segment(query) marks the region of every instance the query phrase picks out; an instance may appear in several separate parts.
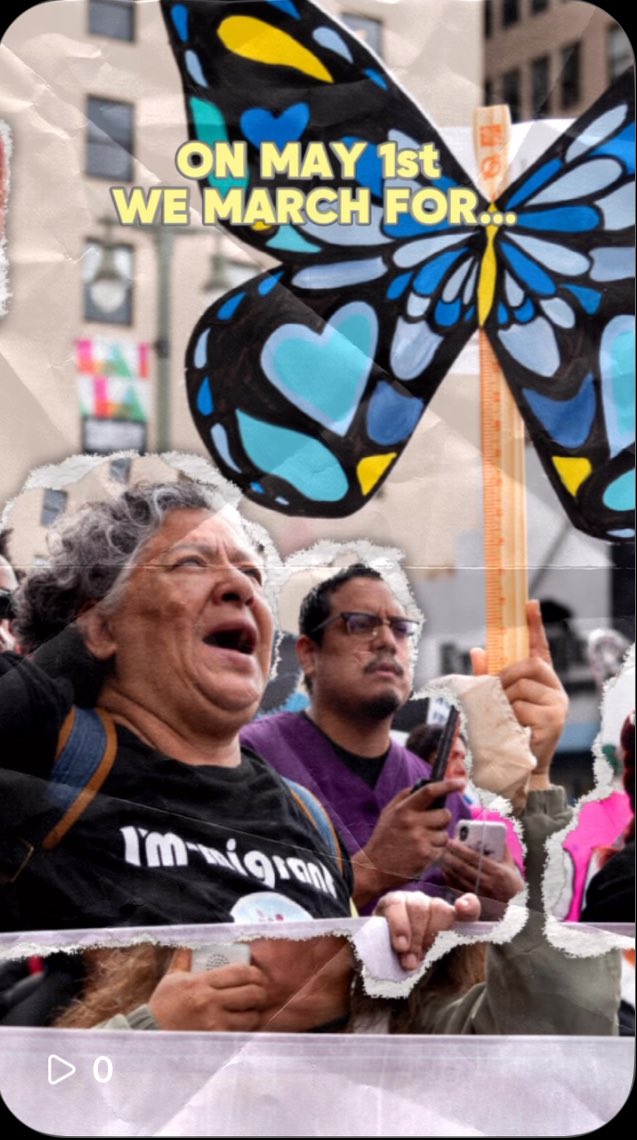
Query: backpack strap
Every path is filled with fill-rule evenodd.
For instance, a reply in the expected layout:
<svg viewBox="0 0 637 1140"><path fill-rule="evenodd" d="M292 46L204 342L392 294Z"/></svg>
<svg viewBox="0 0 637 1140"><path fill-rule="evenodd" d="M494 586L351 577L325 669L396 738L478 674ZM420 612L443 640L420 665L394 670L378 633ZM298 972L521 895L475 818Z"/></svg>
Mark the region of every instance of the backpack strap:
<svg viewBox="0 0 637 1140"><path fill-rule="evenodd" d="M99 709L86 709L73 707L67 716L59 732L56 756L48 784L48 800L57 819L51 828L51 813L46 813L46 831L38 833L37 826L20 835L4 835L0 842L0 885L14 882L25 868L37 848L52 850L59 844L99 791L112 767L116 754L117 745L115 724L110 715Z"/></svg>
<svg viewBox="0 0 637 1140"><path fill-rule="evenodd" d="M337 860L339 871L343 874L343 857L341 847L331 820L325 809L318 799L305 787L284 776L284 781L287 785L295 801L320 834L325 845L332 856Z"/></svg>
<svg viewBox="0 0 637 1140"><path fill-rule="evenodd" d="M52 850L58 845L97 794L109 773L115 760L117 745L115 724L110 715L103 710L73 707L60 729L56 757L49 783L49 799L60 814L58 820L39 842L44 850ZM283 779L296 803L319 833L329 852L336 860L341 874L343 870L342 851L331 819L318 799L304 787L288 778ZM13 882L27 864L37 845L32 838L19 837L16 849L16 866L13 874L2 874L4 881Z"/></svg>
<svg viewBox="0 0 637 1140"><path fill-rule="evenodd" d="M115 724L111 716L103 710L78 708L73 707L60 730L56 759L51 773L49 789L50 800L62 813L59 819L42 841L43 849L50 850L57 846L97 794L109 773L115 760L117 745Z"/></svg>

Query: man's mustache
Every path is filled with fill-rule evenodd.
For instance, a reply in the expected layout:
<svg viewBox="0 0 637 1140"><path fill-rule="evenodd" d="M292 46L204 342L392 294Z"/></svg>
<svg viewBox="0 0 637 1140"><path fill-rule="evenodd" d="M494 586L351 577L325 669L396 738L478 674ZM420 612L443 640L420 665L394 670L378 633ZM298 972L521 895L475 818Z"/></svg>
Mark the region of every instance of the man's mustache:
<svg viewBox="0 0 637 1140"><path fill-rule="evenodd" d="M384 654L376 657L365 666L363 672L366 673L372 673L381 668L385 669L389 668L399 677L405 676L405 669L399 662Z"/></svg>

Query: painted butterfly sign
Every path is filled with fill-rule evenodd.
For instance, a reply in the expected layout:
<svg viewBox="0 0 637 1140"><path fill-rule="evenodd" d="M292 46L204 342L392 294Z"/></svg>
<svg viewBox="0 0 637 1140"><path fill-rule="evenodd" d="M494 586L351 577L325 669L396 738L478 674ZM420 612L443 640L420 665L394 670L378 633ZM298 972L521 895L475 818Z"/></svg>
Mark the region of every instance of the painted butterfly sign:
<svg viewBox="0 0 637 1140"><path fill-rule="evenodd" d="M164 15L183 83L191 138L211 147L241 142L248 160L239 175L211 169L200 183L223 197L232 187L246 196L263 187L307 190L325 185L326 171L307 172L302 163L317 142L331 158L330 189L367 192L372 207L364 218L354 205L345 219L324 202L325 219L309 211L273 222L242 217L229 227L242 241L277 258L280 266L223 296L200 320L190 340L187 363L189 399L198 430L223 473L262 505L290 514L333 517L349 515L367 503L391 472L441 381L474 331L485 328L545 470L573 524L593 536L618 541L633 537L634 277L634 109L632 75L623 76L492 204L477 192L441 136L361 41L307 0L162 0ZM263 172L262 154L270 146L302 158L275 173ZM437 213L387 207L392 190L416 203L424 194ZM406 174L386 159L390 154L423 156ZM451 206L437 211L436 193Z"/></svg>

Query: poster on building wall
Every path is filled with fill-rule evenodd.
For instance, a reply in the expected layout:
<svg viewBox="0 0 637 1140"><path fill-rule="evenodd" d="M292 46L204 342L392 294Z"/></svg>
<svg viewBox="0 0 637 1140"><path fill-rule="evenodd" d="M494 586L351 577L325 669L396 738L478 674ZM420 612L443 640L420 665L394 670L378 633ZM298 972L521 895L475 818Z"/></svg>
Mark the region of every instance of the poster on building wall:
<svg viewBox="0 0 637 1140"><path fill-rule="evenodd" d="M82 0L31 5L4 31L0 45L0 208L6 268L0 263L1 476L0 821L8 850L0 850L0 1094L27 1127L69 1135L569 1135L603 1126L626 1102L634 1066L634 912L629 909L634 823L634 100L631 42L609 12L579 0L360 0ZM411 944L400 952L399 923L408 922Z"/></svg>
<svg viewBox="0 0 637 1140"><path fill-rule="evenodd" d="M146 425L148 421L150 401L149 366L149 346L144 343L130 343L96 339L77 341L75 346L79 408L82 421L82 434L83 450L89 453L109 454L121 450L131 450L142 453L146 450Z"/></svg>

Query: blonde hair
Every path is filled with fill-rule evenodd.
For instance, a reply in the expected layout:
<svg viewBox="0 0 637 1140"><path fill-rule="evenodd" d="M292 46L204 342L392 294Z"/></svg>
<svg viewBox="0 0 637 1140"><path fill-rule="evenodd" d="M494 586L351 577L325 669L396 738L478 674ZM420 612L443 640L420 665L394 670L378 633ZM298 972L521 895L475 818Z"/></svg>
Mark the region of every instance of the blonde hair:
<svg viewBox="0 0 637 1140"><path fill-rule="evenodd" d="M55 1027L68 1028L90 1028L119 1013L127 1013L149 1000L158 983L167 970L175 949L152 944L118 949L105 949L85 952L84 959L87 971L87 977L82 996L74 1001L54 1022Z"/></svg>

